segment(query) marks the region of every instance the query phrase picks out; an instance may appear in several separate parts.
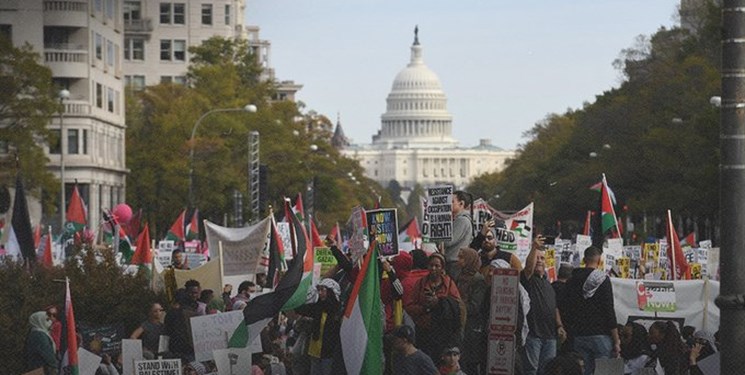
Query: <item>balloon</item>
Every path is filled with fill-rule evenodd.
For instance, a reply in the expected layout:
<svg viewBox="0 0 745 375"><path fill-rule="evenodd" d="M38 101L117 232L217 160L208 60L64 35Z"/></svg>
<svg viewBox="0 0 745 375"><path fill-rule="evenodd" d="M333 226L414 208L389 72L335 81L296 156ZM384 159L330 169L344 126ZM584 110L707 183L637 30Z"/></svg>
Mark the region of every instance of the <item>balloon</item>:
<svg viewBox="0 0 745 375"><path fill-rule="evenodd" d="M131 207L125 203L121 203L114 207L112 212L119 224L127 224L130 220L133 214Z"/></svg>

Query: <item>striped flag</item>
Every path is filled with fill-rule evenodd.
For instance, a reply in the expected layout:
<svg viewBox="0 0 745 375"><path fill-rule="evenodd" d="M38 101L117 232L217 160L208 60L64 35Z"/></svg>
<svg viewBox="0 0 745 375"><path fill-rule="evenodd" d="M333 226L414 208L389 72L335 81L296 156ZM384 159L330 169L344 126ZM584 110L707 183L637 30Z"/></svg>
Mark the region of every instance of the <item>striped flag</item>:
<svg viewBox="0 0 745 375"><path fill-rule="evenodd" d="M35 253L34 239L27 202L25 196L25 192L20 172L17 176L14 203L10 229L6 246L6 252L17 260L21 258L35 262L36 252Z"/></svg>
<svg viewBox="0 0 745 375"><path fill-rule="evenodd" d="M59 369L59 374L79 375L78 358L78 347L74 314L69 283L69 279L66 279L66 291L64 316L63 323L63 327L60 352L64 354Z"/></svg>
<svg viewBox="0 0 745 375"><path fill-rule="evenodd" d="M87 223L87 208L79 193L77 185L75 184L66 213L65 232L65 237L70 238L76 233L84 229Z"/></svg>
<svg viewBox="0 0 745 375"><path fill-rule="evenodd" d="M54 266L52 246L53 245L52 240L51 226L50 226L47 233L45 238L42 259L42 266L46 268L51 268Z"/></svg>
<svg viewBox="0 0 745 375"><path fill-rule="evenodd" d="M185 239L185 219L186 209L184 209L177 218L175 222L173 223L166 236L166 240L172 240L176 242L183 242Z"/></svg>
<svg viewBox="0 0 745 375"><path fill-rule="evenodd" d="M199 230L198 211L199 210L195 209L192 216L190 223L187 229L186 235L186 239L189 240L194 240L199 239Z"/></svg>
<svg viewBox="0 0 745 375"><path fill-rule="evenodd" d="M340 334L344 361L348 374L382 374L383 345L382 341L383 333L380 292L380 282L378 268L378 253L375 241L373 241L365 257L347 304L341 325Z"/></svg>

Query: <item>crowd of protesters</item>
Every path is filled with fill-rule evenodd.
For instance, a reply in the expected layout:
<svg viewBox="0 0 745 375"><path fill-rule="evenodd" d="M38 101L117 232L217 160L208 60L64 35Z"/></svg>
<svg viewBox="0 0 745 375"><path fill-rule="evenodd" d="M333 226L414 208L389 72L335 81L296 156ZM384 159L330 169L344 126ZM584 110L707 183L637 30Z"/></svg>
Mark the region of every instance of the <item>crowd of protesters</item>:
<svg viewBox="0 0 745 375"><path fill-rule="evenodd" d="M602 251L592 246L584 251L584 267L575 269L567 264L561 264L557 281L550 283L546 274L544 236L536 235L524 265L513 253L500 250L496 241L495 221L489 220L474 237L468 209L472 201L468 194L456 192L453 198L453 238L430 253L418 248L380 261L380 286L384 317L384 374L486 374L492 273L495 268L511 268L520 272L514 374L565 375L593 374L597 359L622 358L625 374L699 374L698 361L719 351L715 335L688 327L681 330L671 321L656 321L648 328L633 321L619 326L615 315L612 286L608 275L598 267ZM308 304L275 317L261 333L262 352L253 355L251 375L322 375L346 373L341 353L340 328L344 306L359 269L330 237L327 242L339 264L316 285ZM144 322L131 334L131 338L142 340L144 358L181 358L184 374L204 374L216 371L214 361L200 362L195 360L190 323L191 317L245 309L255 294L267 285L265 276L242 282L233 296L233 287L227 284L220 294L202 289L198 281L189 280L177 292L171 305L152 304L143 316ZM51 374L59 355L59 328L54 330L56 308L31 314L25 354L29 370L44 366ZM120 362L107 357L97 373L117 375L122 371ZM159 351L160 335L170 336L168 351Z"/></svg>

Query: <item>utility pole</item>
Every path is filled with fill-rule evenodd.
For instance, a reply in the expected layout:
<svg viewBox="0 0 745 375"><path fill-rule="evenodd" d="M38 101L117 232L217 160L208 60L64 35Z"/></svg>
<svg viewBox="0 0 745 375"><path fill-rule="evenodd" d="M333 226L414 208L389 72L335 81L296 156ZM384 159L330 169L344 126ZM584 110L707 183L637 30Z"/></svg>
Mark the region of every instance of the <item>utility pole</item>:
<svg viewBox="0 0 745 375"><path fill-rule="evenodd" d="M745 150L745 0L724 0L722 10L722 87L720 113L721 118L720 137L721 162L720 167L720 218L721 222L720 267L720 294L716 299L716 304L720 309L721 316L719 333L722 344L721 367L721 374L726 375L742 374L745 364L745 358L742 354L745 349L745 230Z"/></svg>

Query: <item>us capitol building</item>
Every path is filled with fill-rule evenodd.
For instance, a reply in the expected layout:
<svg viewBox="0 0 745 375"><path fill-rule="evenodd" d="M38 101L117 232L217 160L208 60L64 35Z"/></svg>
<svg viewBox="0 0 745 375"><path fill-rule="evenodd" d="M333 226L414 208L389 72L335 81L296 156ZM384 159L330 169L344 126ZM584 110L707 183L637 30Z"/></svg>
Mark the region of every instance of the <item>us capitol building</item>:
<svg viewBox="0 0 745 375"><path fill-rule="evenodd" d="M438 76L425 65L422 56L423 49L418 40L418 33L415 28L415 38L411 50L410 63L396 75L388 98L386 111L381 117L381 129L372 138L372 144L350 145L338 123L333 142L343 155L358 160L365 171L366 176L387 187L391 180L396 180L404 188L412 188L418 183L425 187L440 184L451 184L458 188L465 187L475 177L488 172L495 172L504 168L506 160L513 157L515 152L491 145L490 139L481 139L478 146L470 148L461 148L452 136L452 117L447 108L447 100Z"/></svg>

